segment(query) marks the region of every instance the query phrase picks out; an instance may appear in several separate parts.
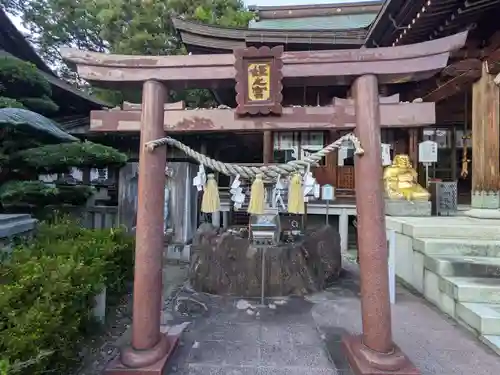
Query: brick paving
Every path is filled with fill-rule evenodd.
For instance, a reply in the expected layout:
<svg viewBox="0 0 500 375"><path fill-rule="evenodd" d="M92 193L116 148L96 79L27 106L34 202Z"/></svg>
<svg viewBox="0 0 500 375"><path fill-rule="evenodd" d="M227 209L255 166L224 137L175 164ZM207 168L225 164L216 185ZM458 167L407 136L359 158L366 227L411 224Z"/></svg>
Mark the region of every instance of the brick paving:
<svg viewBox="0 0 500 375"><path fill-rule="evenodd" d="M189 313L190 308L185 306L183 317L173 312L177 320L192 322L184 333L182 342L167 370L167 374L178 375L265 375L269 374L284 375L352 375L340 350L340 337L345 332L361 332L360 305L358 295L358 283L355 267L350 265L348 274L326 291L304 298L288 298L285 303L278 302L270 307L257 307L258 301L249 301L254 308L242 309L242 300L204 295L185 291L180 293L185 297L201 302L209 309L204 314L198 308L195 315ZM393 333L395 341L414 362L424 375L498 375L500 370L500 358L480 343L475 337L435 310L420 298L399 287L396 304L393 308Z"/></svg>

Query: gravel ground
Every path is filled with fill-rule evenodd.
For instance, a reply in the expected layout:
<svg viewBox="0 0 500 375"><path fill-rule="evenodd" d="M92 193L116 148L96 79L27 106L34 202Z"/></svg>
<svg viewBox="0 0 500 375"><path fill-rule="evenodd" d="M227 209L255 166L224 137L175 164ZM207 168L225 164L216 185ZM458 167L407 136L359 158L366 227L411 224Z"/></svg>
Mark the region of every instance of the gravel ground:
<svg viewBox="0 0 500 375"><path fill-rule="evenodd" d="M100 375L108 362L118 354L118 350L115 343L127 330L130 326L132 321L132 293L130 292L121 298L117 306L111 311L107 312L106 321L101 333L96 335L88 340L80 353L82 360L81 367L75 373L75 375Z"/></svg>
<svg viewBox="0 0 500 375"><path fill-rule="evenodd" d="M106 322L100 334L97 334L88 340L81 352L82 362L81 366L78 370L74 372L74 375L100 375L105 368L108 362L114 358L119 354L119 347L124 344L129 340L131 331L132 315L132 291L123 296L116 307L107 312ZM163 279L164 287L164 310L171 310L171 305L179 291L186 278L187 272L187 266L184 264L168 262L164 267L164 275ZM162 318L166 323L172 319L172 314L165 312Z"/></svg>

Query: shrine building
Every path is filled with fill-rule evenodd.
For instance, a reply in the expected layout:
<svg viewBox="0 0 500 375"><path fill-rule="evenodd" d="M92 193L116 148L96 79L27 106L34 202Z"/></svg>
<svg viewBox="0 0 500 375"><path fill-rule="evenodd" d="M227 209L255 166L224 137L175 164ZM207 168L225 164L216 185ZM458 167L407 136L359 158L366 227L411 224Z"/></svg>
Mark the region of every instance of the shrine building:
<svg viewBox="0 0 500 375"><path fill-rule="evenodd" d="M476 206L498 206L498 178L490 173L489 163L498 171L499 150L498 137L484 132L485 106L494 106L497 99L486 89L488 85L473 84L482 77L492 82L500 68L496 61L500 39L495 23L490 18L499 5L500 1L451 1L444 5L431 1L396 1L392 0L340 4L263 7L251 7L256 16L246 29L220 27L174 18L173 23L188 52L193 55L215 55L232 54L235 49L283 46L284 51L308 51L312 53L328 50L351 50L414 44L447 36L463 30L470 30L465 47L452 54L445 69L424 80L381 85L382 121L382 143L389 145L391 158L398 154L408 154L422 185L426 185L424 166L418 162L418 144L425 140L435 141L439 147L437 161L428 167L429 180L456 181L457 203L467 208L473 199ZM202 112L214 122L213 126L204 126L199 109L186 108L183 102L166 104L166 128L172 135L212 157L223 161L252 164L267 163L283 163L312 153L350 130L348 115L331 130L329 107L350 96L348 84L331 84L319 78L285 80L282 91L284 113L296 119L293 131L230 130L233 114L230 109L237 107L234 82L213 81L210 88L219 105L219 110L209 109ZM347 231L354 242L355 188L353 149L344 149L330 154L313 169L314 176L321 185L330 184L335 187L336 199L329 213L336 216L343 236L343 249L348 247ZM122 134L119 146L125 144L137 151L141 116L139 104L124 103L122 110L92 111L89 132L93 136ZM394 121L384 116L395 108L402 112L401 102L435 102L436 110L415 127L397 125L403 117L394 113ZM222 214L213 221L218 225L242 224L249 220L245 212L235 212L230 209L229 195L222 192ZM308 203L308 217L311 224L318 221L325 212L325 202L317 201ZM220 174L219 187L228 189L231 180ZM310 130L300 127L306 122L319 124L307 126ZM416 119L416 114L405 114L406 119ZM479 104L473 105L474 94ZM417 114L424 117L426 111ZM485 95L490 99L479 99Z"/></svg>

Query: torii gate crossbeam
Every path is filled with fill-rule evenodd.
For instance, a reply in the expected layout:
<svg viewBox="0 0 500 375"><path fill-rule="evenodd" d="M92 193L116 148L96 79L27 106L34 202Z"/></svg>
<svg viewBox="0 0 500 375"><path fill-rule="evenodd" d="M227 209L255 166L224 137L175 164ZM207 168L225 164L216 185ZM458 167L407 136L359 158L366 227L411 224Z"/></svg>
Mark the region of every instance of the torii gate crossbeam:
<svg viewBox="0 0 500 375"><path fill-rule="evenodd" d="M389 301L387 250L381 158L380 135L381 122L378 87L379 83L394 83L428 77L446 66L450 52L464 46L467 32L415 45L382 48L309 52L290 52L283 54L283 81L301 77L318 83L317 77L325 84L337 83L351 84L355 115L355 132L360 141L365 153L355 158L355 176L358 182L355 187L358 216L358 237L361 278L361 297L363 332L361 336L347 336L343 338L343 347L351 366L356 374L371 375L381 374L414 375L421 373L393 342L391 328L391 309ZM172 56L168 57L142 56L117 56L65 50L62 57L77 65L81 78L98 83L125 84L134 82L143 84L137 221L132 344L122 352L120 359L108 368L107 373L115 375L133 374L138 375L148 374L161 375L167 360L172 353L179 338L167 337L160 333L160 319L162 284L163 221L164 182L163 178L166 165L166 151L164 147L149 153L143 145L164 136L164 104L168 88L187 87L194 83L203 87L215 87L218 81L235 81L234 57L230 55Z"/></svg>

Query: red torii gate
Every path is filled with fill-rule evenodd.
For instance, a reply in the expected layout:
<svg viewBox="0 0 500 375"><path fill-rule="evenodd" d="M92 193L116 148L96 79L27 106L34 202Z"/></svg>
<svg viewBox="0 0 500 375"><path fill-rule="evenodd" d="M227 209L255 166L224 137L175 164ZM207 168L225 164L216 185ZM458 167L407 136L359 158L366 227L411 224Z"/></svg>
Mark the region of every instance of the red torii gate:
<svg viewBox="0 0 500 375"><path fill-rule="evenodd" d="M388 272L380 141L381 113L378 85L413 81L428 78L446 66L451 51L459 49L465 44L467 33L463 32L452 36L419 44L385 48L283 53L281 73L285 84L331 85L338 84L351 84L351 93L354 105L355 132L360 141L365 153L355 159L355 169L358 221L358 247L360 259L363 334L359 336L347 336L343 338L343 346L355 374L419 374L418 370L393 342L391 328L391 310L388 293ZM166 166L166 149L162 147L150 153L144 146L146 142L165 137L164 106L168 88L212 88L235 84L235 59L234 55L168 56L131 56L109 55L66 49L61 52L66 60L77 65L78 72L82 78L101 85L105 83L111 86L138 84L143 86L140 137L139 181L136 243L132 345L121 352L120 359L108 368L108 374L162 374L166 362L176 345L178 338L168 339L160 333L160 318L162 285L163 217L164 181L162 177ZM264 131L256 120L250 127L247 120L244 131ZM399 125L415 127L421 123ZM278 130L285 130L287 126L279 126Z"/></svg>

